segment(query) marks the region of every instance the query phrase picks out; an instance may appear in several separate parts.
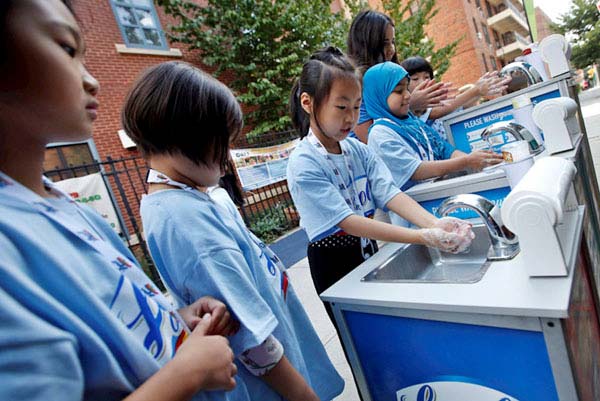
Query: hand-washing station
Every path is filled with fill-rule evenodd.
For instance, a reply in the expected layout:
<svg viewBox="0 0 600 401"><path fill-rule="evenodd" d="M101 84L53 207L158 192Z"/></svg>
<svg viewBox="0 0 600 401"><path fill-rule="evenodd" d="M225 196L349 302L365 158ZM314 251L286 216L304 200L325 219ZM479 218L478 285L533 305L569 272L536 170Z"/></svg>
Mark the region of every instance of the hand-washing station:
<svg viewBox="0 0 600 401"><path fill-rule="evenodd" d="M487 211L500 226L500 219L518 236L539 219L540 229L520 245L520 250L506 260L490 260L492 245L489 225L475 225L476 238L469 253L460 255L441 254L416 245L389 244L321 295L332 306L338 327L362 396L365 401L395 400L400 401L434 400L441 401L535 401L600 400L600 384L594 381L600 374L600 334L585 254L580 247L584 208L577 205L572 186L575 170L572 163L560 158L547 158L535 165L507 198L508 208ZM552 260L546 277L543 272L544 264L535 265L535 256L541 252L557 255L561 260ZM505 232L504 242L512 237ZM531 183L546 183L540 186Z"/></svg>

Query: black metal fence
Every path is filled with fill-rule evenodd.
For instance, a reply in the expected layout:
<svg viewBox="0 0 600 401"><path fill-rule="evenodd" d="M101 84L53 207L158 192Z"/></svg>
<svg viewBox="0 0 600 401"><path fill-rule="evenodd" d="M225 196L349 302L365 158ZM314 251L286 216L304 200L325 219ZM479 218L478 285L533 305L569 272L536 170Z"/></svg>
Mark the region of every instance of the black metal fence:
<svg viewBox="0 0 600 401"><path fill-rule="evenodd" d="M153 262L150 256L144 239L139 209L142 195L147 193L147 185L145 181L148 167L143 158L137 157L114 159L108 156L105 161L45 171L45 175L53 181L58 181L100 172L111 196L111 201L118 215L123 239L138 259L146 272L156 283L161 283ZM287 181L285 180L244 193L244 204L239 208L247 226L258 236L266 242L271 242L285 232L297 226L299 218L288 190ZM295 138L295 134L291 131L272 135L260 141L260 146L269 146L286 142Z"/></svg>
<svg viewBox="0 0 600 401"><path fill-rule="evenodd" d="M133 157L117 159L108 158L104 161L83 165L44 171L45 175L53 181L58 181L70 178L79 177L94 173L100 172L108 189L113 206L117 212L123 239L139 261L146 272L156 283L160 283L160 279L149 253L143 236L141 220L139 210L141 198L147 191L145 179L148 167L143 159L139 157Z"/></svg>

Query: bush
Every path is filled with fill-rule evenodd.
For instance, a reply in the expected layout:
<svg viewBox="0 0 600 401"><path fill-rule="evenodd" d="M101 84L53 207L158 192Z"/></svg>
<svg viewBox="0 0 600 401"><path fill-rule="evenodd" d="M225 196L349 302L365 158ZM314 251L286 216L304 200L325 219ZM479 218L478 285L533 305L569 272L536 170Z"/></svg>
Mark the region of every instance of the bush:
<svg viewBox="0 0 600 401"><path fill-rule="evenodd" d="M248 216L250 230L265 243L271 243L287 231L293 226L293 222L289 221L284 211L290 207L290 203L278 203L276 206L270 209Z"/></svg>

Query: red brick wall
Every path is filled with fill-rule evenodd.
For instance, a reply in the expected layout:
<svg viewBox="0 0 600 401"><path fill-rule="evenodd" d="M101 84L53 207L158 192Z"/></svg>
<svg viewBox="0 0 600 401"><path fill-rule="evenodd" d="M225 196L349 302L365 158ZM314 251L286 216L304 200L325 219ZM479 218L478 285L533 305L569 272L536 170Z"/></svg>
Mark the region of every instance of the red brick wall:
<svg viewBox="0 0 600 401"><path fill-rule="evenodd" d="M457 88L468 83L474 83L486 70L481 57L484 53L489 70L492 70L490 56L495 57L495 47L488 45L483 34L481 24L485 24L488 17L485 0L481 0L481 13L477 8L474 0L437 0L435 8L439 10L426 28L427 35L435 44L437 49L443 47L456 40L461 39L452 58L449 70L441 77L443 81L452 82ZM480 40L473 25L473 17L476 21L481 38ZM495 43L493 31L488 28L491 42ZM500 61L496 59L497 66L500 67Z"/></svg>
<svg viewBox="0 0 600 401"><path fill-rule="evenodd" d="M179 48L183 54L182 58L147 55L122 54L117 52L115 44L125 44L110 4L109 0L77 0L75 4L75 11L83 32L87 47L86 63L90 71L100 83L100 91L98 97L100 102L99 115L94 127L93 138L102 161L108 156L115 158L138 155L136 150L128 150L123 148L116 132L121 129L120 112L125 97L130 87L140 73L147 68L158 63L175 60L183 60L202 67L198 53L189 51L181 44L168 44L173 48ZM161 8L156 7L163 30L167 30L169 20L163 13ZM227 80L226 76L222 79Z"/></svg>
<svg viewBox="0 0 600 401"><path fill-rule="evenodd" d="M552 21L544 12L541 8L537 7L535 9L535 16L537 28L537 41L539 42L546 37L554 33L552 30L550 25Z"/></svg>

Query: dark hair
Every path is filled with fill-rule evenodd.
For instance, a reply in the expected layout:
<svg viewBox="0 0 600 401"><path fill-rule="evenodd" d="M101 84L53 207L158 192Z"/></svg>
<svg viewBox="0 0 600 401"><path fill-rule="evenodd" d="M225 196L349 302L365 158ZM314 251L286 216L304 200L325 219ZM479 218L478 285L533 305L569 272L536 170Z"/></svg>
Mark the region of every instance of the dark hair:
<svg viewBox="0 0 600 401"><path fill-rule="evenodd" d="M6 19L10 11L17 0L0 0L0 62L4 61L6 56L6 52L5 45L6 47L5 39L6 31L5 33L6 25ZM71 0L61 0L73 15L75 16Z"/></svg>
<svg viewBox="0 0 600 401"><path fill-rule="evenodd" d="M393 20L387 15L374 10L363 10L354 17L348 35L347 42L348 54L361 69L363 72L372 66L385 61L384 47L385 35L388 25L395 27ZM395 53L391 61L398 63L397 57Z"/></svg>
<svg viewBox="0 0 600 401"><path fill-rule="evenodd" d="M196 163L218 162L223 166L227 164L229 143L238 135L242 127L242 114L239 104L231 91L223 84L194 66L183 62L165 62L152 67L145 71L134 85L126 99L122 114L122 123L125 130L146 157L156 154L181 154Z"/></svg>
<svg viewBox="0 0 600 401"><path fill-rule="evenodd" d="M309 60L304 63L300 77L292 88L290 99L290 111L293 124L298 131L301 137L307 136L310 125L310 116L302 107L300 103L300 95L305 92L312 98L315 117L323 101L328 97L334 82L336 79L345 78L355 79L360 85L361 79L356 67L352 62L342 51L335 47L327 47L312 54Z"/></svg>
<svg viewBox="0 0 600 401"><path fill-rule="evenodd" d="M422 72L428 72L430 79L434 79L434 74L433 69L431 65L427 60L420 56L414 56L406 59L399 64L408 72L409 76L415 73Z"/></svg>
<svg viewBox="0 0 600 401"><path fill-rule="evenodd" d="M231 159L229 159L226 166L224 175L220 178L219 182L219 186L226 190L228 194L236 206L241 207L244 203L244 192L240 185L235 172L235 167Z"/></svg>

